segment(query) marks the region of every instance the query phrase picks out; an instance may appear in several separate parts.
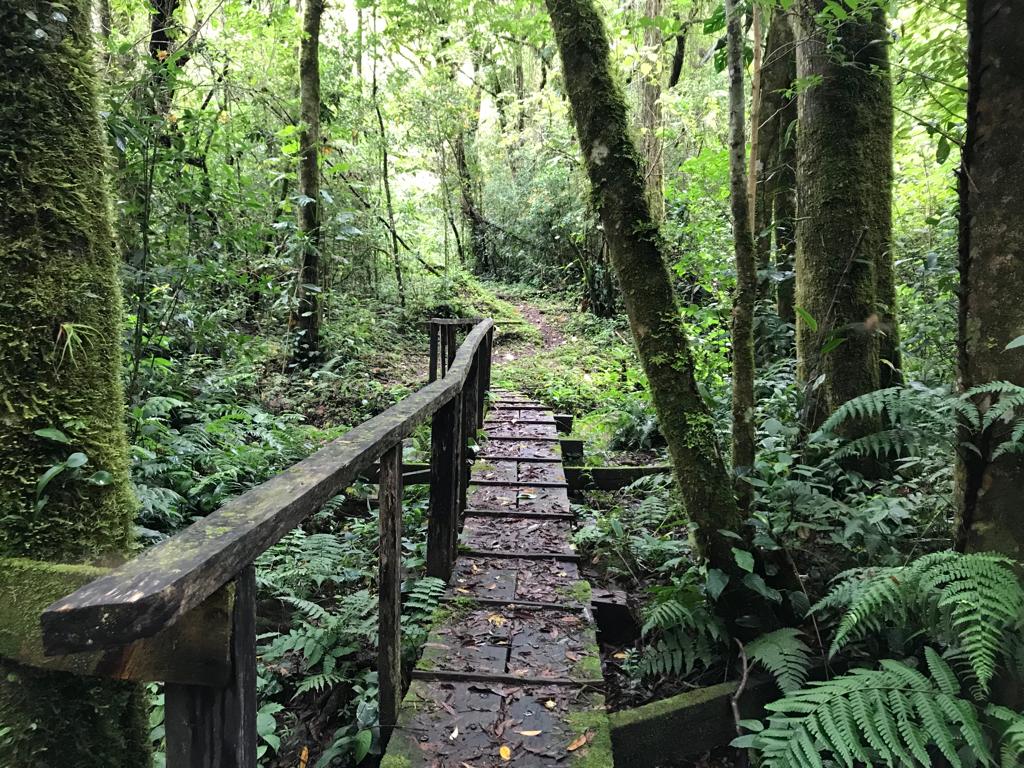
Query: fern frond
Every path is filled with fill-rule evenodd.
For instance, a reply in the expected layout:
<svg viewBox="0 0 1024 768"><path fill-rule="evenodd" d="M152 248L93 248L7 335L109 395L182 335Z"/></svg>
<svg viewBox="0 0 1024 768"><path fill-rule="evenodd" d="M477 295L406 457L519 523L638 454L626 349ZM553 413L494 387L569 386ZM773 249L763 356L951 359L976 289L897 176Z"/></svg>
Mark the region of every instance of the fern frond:
<svg viewBox="0 0 1024 768"><path fill-rule="evenodd" d="M828 681L814 683L766 706L770 713L767 728L754 735L752 744L762 755L764 768L804 768L824 765L823 756L851 768L857 763L917 766L932 766L929 747L936 748L954 767L963 765L957 749L968 746L982 765L991 764L991 758L975 708L968 702L947 691L951 670L936 655L933 661L943 680L939 682L900 662L885 660L879 670L856 669L847 674Z"/></svg>
<svg viewBox="0 0 1024 768"><path fill-rule="evenodd" d="M811 659L811 649L803 642L799 630L792 628L784 628L761 636L744 647L747 656L766 670L774 677L781 691L785 694L801 688L806 681Z"/></svg>

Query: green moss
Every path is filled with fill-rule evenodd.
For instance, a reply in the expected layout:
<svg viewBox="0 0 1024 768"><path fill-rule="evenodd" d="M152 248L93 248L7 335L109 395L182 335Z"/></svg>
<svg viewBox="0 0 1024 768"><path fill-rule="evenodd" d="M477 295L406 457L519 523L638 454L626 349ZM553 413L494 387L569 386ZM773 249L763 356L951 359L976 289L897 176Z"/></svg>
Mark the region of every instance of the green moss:
<svg viewBox="0 0 1024 768"><path fill-rule="evenodd" d="M609 717L612 730L644 723L650 721L654 723L661 718L683 709L730 694L736 689L736 682L728 682L717 685L698 689L660 700L638 707L611 713Z"/></svg>
<svg viewBox="0 0 1024 768"><path fill-rule="evenodd" d="M60 6L60 13L43 12L38 0L12 0L0 10L0 168L0 336L0 421L5 439L0 440L0 505L5 521L0 530L0 554L70 562L108 556L129 546L135 507L129 484L120 365L121 301L107 187L105 137L97 113L89 1L72 0ZM36 480L74 451L87 454L90 462L78 473L64 472L48 484L46 505L36 509ZM67 446L34 433L47 427L61 430L71 442ZM110 473L114 482L105 486L90 485L84 479L99 469Z"/></svg>
<svg viewBox="0 0 1024 768"><path fill-rule="evenodd" d="M608 717L603 709L603 700L599 709L583 712L570 713L568 720L574 733L580 735L589 731L592 735L591 739L586 748L573 753L571 764L575 768L613 768L614 762Z"/></svg>
<svg viewBox="0 0 1024 768"><path fill-rule="evenodd" d="M390 754L385 756L380 764L380 768L411 768L411 761L406 757L402 755L392 755Z"/></svg>

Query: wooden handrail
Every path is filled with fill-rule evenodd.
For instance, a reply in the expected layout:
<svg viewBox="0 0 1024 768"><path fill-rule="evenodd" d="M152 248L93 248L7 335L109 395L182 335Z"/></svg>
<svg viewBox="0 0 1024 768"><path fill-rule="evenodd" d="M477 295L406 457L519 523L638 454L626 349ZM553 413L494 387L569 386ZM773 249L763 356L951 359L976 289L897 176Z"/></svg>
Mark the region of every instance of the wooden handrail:
<svg viewBox="0 0 1024 768"><path fill-rule="evenodd" d="M200 604L235 578L260 555L331 498L346 488L374 463L397 446L423 422L462 394L468 382L474 391L470 397L475 409L482 386L479 363L483 360L484 376L489 376L492 320L479 321L461 346L444 375L277 476L230 501L220 509L120 567L50 605L41 616L44 650L50 655L114 648L154 635Z"/></svg>

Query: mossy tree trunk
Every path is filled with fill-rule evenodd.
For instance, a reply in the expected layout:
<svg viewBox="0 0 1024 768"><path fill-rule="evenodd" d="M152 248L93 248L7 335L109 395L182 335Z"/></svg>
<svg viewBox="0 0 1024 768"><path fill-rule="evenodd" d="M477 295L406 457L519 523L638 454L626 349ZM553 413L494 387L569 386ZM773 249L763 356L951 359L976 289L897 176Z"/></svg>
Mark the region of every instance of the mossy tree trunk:
<svg viewBox="0 0 1024 768"><path fill-rule="evenodd" d="M109 562L120 558L130 544L135 505L129 482L121 370L121 300L104 167L107 160L96 100L90 2L67 0L60 6L39 0L7 0L0 8L0 280L0 343L3 347L0 392L0 555L56 562ZM38 671L0 661L0 732L0 766L134 768L149 764L141 689L131 686ZM39 493L36 482L62 462L66 466Z"/></svg>
<svg viewBox="0 0 1024 768"><path fill-rule="evenodd" d="M647 376L660 425L667 442L675 474L687 512L696 525L697 542L707 563L731 577L717 605L726 620L736 628L735 620L745 614L758 614L763 623L773 610L742 582L746 573L736 565L733 549L737 542L722 531L742 531L744 520L734 498L729 473L718 446L713 418L697 387L687 334L676 303L663 254L662 244L645 192L642 159L630 135L629 118L621 90L613 75L606 30L592 0L546 0L563 64L564 79L597 210L606 231L612 265L618 279L640 362Z"/></svg>
<svg viewBox="0 0 1024 768"><path fill-rule="evenodd" d="M296 290L296 301L289 324L294 337L292 356L292 364L304 367L315 364L320 359L321 289L321 269L320 265L321 243L320 154L321 141L320 122L321 100L320 95L319 42L321 22L324 8L323 0L306 0L303 18L303 34L300 44L299 62L300 112L302 127L299 137L300 147L298 181L299 185L298 234L301 244L300 261Z"/></svg>
<svg viewBox="0 0 1024 768"><path fill-rule="evenodd" d="M879 277L891 284L892 95L884 12L873 8L870 16L852 15L844 21L828 20L824 0L803 0L799 8L798 77L811 84L799 94L797 185L798 192L796 304L813 320L809 322L802 315L797 324L798 365L802 380L808 384L808 405L804 426L813 429L842 403L880 387L880 338L895 339L894 301L883 307L879 299ZM871 425L850 425L855 432Z"/></svg>
<svg viewBox="0 0 1024 768"><path fill-rule="evenodd" d="M959 384L965 389L995 381L1007 381L1024 386L1024 349L1005 350L1007 345L1024 334L1024 219L1024 186L1020 183L1024 167L1024 78L1024 7L1016 0L969 0L968 5L968 90L967 131L960 180L960 255ZM1019 502L1024 491L1024 455L1008 453L992 460L993 450L1009 438L1010 426L1000 420L983 435L963 434L978 451L962 451L957 474L959 513L957 548L969 551L997 551L1024 561L1024 515ZM982 408L990 405L994 396L987 395L977 401Z"/></svg>
<svg viewBox="0 0 1024 768"><path fill-rule="evenodd" d="M733 474L738 500L742 509L748 510L752 502L752 488L743 478L752 471L755 457L754 390L755 367L753 333L753 324L757 287L757 273L749 203L747 193L744 93L744 33L735 0L724 0L727 19L727 51L729 82L729 142L730 190L737 283L733 298L732 315L732 449Z"/></svg>
<svg viewBox="0 0 1024 768"><path fill-rule="evenodd" d="M788 15L779 9L774 9L770 17L761 72L760 102L757 117L759 139L756 150L752 147L755 159L756 186L754 199L753 226L758 269L767 273L772 267L772 243L774 234L775 246L774 266L777 271L792 273L794 249L793 229L795 214L795 138L796 102L791 92L796 75L796 62L793 35ZM793 280L789 278L778 283L775 297L779 317L788 322L793 322ZM772 298L772 282L762 279L759 283L759 293L763 299Z"/></svg>

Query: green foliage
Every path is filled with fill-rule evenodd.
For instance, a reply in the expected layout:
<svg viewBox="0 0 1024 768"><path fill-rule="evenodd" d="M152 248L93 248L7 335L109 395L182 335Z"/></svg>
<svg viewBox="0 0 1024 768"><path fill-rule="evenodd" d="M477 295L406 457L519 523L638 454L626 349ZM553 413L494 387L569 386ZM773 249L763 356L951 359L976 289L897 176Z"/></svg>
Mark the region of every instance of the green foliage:
<svg viewBox="0 0 1024 768"><path fill-rule="evenodd" d="M952 650L963 654L982 693L986 692L1000 662L1006 662L1008 650L1013 647L1009 640L1024 624L1024 593L1011 560L997 555L943 551L921 557L904 566L843 575L834 591L814 609L839 608L844 611L833 640L831 653L836 654L851 642L897 627L919 629Z"/></svg>
<svg viewBox="0 0 1024 768"><path fill-rule="evenodd" d="M745 646L744 651L750 660L761 666L773 676L782 692L788 694L801 688L806 681L811 661L811 650L803 640L799 630L792 628L783 628L760 636Z"/></svg>
<svg viewBox="0 0 1024 768"><path fill-rule="evenodd" d="M949 665L929 648L928 661L929 675L894 660L883 660L879 670L857 669L828 681L814 683L767 706L770 713L766 728L734 742L736 746L751 746L762 755L764 768L822 768L831 760L851 768L858 763L921 766L934 765L934 754L939 754L953 766L964 766L963 749L982 765L994 764L979 711L969 702L959 697L959 682Z"/></svg>

